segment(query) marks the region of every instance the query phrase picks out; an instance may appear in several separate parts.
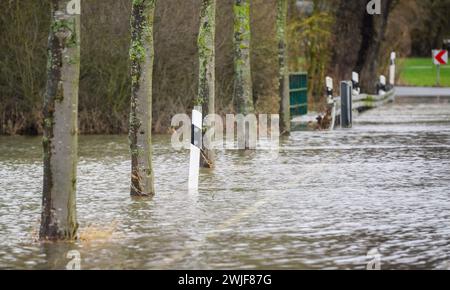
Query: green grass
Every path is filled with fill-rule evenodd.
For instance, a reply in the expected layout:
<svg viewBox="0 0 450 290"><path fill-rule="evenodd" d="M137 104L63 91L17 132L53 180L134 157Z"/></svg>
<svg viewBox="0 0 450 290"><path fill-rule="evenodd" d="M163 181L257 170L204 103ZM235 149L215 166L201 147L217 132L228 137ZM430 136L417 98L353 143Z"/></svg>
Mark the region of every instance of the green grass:
<svg viewBox="0 0 450 290"><path fill-rule="evenodd" d="M437 73L436 69L436 65L434 65L431 58L414 58L402 59L400 62L400 82L402 85L417 86L436 86ZM441 66L441 79L440 84L441 86L450 87L450 65Z"/></svg>

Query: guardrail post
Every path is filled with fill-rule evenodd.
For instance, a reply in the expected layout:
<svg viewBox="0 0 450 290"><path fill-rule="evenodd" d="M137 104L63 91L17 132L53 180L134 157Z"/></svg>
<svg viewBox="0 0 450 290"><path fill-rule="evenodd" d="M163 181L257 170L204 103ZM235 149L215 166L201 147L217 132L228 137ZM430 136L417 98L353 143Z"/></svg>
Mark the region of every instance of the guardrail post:
<svg viewBox="0 0 450 290"><path fill-rule="evenodd" d="M341 88L341 127L344 128L351 128L352 126L352 82L348 81L343 81L342 80L340 90Z"/></svg>

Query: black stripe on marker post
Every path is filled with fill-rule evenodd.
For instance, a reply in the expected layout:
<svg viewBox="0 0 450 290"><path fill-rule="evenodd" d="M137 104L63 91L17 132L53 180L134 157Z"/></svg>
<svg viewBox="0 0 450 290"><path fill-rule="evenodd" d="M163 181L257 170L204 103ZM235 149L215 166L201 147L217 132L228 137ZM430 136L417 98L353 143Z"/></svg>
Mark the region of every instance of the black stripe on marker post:
<svg viewBox="0 0 450 290"><path fill-rule="evenodd" d="M202 130L193 124L191 126L191 144L200 149L202 149Z"/></svg>

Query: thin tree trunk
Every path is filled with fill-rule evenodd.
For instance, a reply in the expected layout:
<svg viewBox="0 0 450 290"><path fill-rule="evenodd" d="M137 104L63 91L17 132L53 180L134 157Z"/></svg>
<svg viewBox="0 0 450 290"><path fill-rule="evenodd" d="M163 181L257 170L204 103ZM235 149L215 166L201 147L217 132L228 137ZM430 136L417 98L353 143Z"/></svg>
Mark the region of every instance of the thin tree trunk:
<svg viewBox="0 0 450 290"><path fill-rule="evenodd" d="M287 0L277 0L277 31L278 49L279 71L278 77L279 81L280 110L280 129L281 135L286 135L290 134L291 127L290 125L291 121L290 112L289 79L288 68L288 61L287 38L287 21L288 5Z"/></svg>
<svg viewBox="0 0 450 290"><path fill-rule="evenodd" d="M252 78L251 74L250 53L251 32L250 27L250 0L234 0L234 70L235 68L234 75L235 80L234 91L234 98L236 106L236 111L240 114L246 115L254 112L253 96L252 89Z"/></svg>
<svg viewBox="0 0 450 290"><path fill-rule="evenodd" d="M47 81L43 112L44 118L44 135L43 139L44 159L44 173L42 211L40 233L40 240L66 240L75 239L78 227L76 211L77 136L78 89L80 66L80 15L68 9L68 4L77 1L61 0L53 0L51 4L52 18L51 30L49 35L48 54Z"/></svg>
<svg viewBox="0 0 450 290"><path fill-rule="evenodd" d="M133 0L131 22L131 33L132 37L130 49L131 72L132 86L129 134L132 164L131 173L131 196L151 196L155 194L154 185L154 173L152 165L152 81L154 57L153 25L156 0Z"/></svg>
<svg viewBox="0 0 450 290"><path fill-rule="evenodd" d="M197 105L202 106L203 115L211 114L209 115L215 114L215 26L216 0L202 0L200 15L200 25L198 39L199 69L199 81ZM201 157L200 166L207 168L211 168L214 167L214 150L205 148L204 142ZM207 130L211 128L203 128Z"/></svg>

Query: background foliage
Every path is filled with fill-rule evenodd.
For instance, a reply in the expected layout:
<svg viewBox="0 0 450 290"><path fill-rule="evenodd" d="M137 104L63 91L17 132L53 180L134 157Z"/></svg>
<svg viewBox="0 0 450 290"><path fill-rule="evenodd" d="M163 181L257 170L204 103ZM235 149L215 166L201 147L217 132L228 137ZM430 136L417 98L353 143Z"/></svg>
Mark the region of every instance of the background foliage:
<svg viewBox="0 0 450 290"><path fill-rule="evenodd" d="M310 82L310 106L319 108L323 100L323 78L328 73L338 80L349 77L349 71L358 68L368 72L364 74L370 81L386 69L388 52L395 49L403 58L411 53L429 57L431 47L439 47L443 38L450 37L450 21L448 15L450 0L383 0L391 2L385 26L378 18L369 18L365 12L365 1L333 0L314 0L314 10L307 12L299 7L296 0L286 0L290 2L289 17L289 50L291 71L308 71ZM123 133L127 132L130 89L128 51L130 40L129 23L131 0L82 0L81 69L79 119L81 133ZM42 132L41 121L41 109L46 78L46 50L50 19L49 0L0 0L0 134L38 134ZM191 109L197 90L198 59L196 46L200 0L158 0L155 27L155 54L153 112L154 119L153 128L155 132L167 132L172 114L187 112ZM276 0L251 0L252 34L252 73L255 105L258 112L277 113L279 106L277 71L277 44L275 36ZM232 0L218 0L216 51L216 74L217 104L219 112L232 112L233 72L232 38L233 29ZM351 55L358 55L364 41L362 29L368 20L372 21L380 41L374 44L369 41L369 48L376 53L360 63ZM347 27L351 33L345 34ZM379 44L379 49L371 49Z"/></svg>

